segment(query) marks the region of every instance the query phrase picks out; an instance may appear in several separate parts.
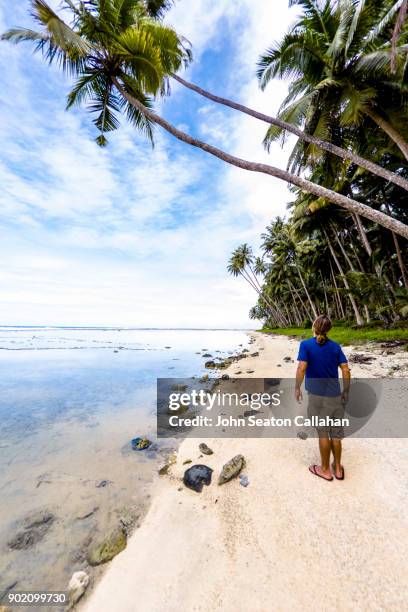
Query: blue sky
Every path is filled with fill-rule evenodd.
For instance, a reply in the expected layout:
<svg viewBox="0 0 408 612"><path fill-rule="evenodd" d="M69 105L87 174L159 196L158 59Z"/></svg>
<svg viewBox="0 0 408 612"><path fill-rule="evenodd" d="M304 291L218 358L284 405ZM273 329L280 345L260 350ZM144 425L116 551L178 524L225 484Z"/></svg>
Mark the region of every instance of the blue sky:
<svg viewBox="0 0 408 612"><path fill-rule="evenodd" d="M0 324L103 325L173 327L254 327L247 314L257 298L244 281L227 276L226 263L233 248L244 241L257 246L261 232L274 215L283 214L290 196L285 184L269 177L248 173L228 166L176 140L157 129L154 151L125 121L119 131L111 136L109 148L101 149L94 143L95 133L90 115L84 111L65 111L65 97L70 85L64 76L42 63L40 55L33 55L29 43L15 47L4 42L0 46L1 89L0 208L0 281L2 289ZM260 53L286 30L295 13L287 8L287 0L193 0L179 0L166 19L193 43L194 62L187 72L187 78L211 90L267 112L274 113L285 95L286 83L276 82L264 93L260 93L255 76L255 63ZM234 154L285 168L288 151L276 145L268 156L260 145L266 127L258 121L210 103L175 83L171 97L158 105L160 112L174 124ZM12 3L0 0L0 29L29 23L28 2ZM50 0L51 6L58 7L58 0Z"/></svg>

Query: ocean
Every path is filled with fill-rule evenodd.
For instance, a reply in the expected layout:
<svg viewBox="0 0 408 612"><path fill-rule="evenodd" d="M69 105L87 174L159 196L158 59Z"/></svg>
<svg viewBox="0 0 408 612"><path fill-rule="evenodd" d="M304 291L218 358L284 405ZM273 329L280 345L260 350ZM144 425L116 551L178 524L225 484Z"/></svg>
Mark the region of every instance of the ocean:
<svg viewBox="0 0 408 612"><path fill-rule="evenodd" d="M86 568L86 554L92 539L120 522L130 531L139 525L149 505L152 485L158 477L158 468L175 447L175 440L156 440L156 377L197 377L204 373L205 352L217 357L225 357L246 347L250 338L245 330L181 330L106 328L0 327L0 595L11 587L18 590L48 589L65 590L72 572ZM137 435L146 436L154 443L153 450L134 452L129 441ZM31 530L38 520L43 523Z"/></svg>

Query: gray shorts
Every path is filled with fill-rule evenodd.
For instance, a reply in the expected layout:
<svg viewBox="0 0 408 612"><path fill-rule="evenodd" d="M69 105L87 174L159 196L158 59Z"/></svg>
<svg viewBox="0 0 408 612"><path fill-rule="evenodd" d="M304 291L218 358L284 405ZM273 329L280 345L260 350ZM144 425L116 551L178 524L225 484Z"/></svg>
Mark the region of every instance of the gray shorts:
<svg viewBox="0 0 408 612"><path fill-rule="evenodd" d="M343 402L341 400L341 395L330 397L314 395L309 393L308 400L308 418L316 417L320 418L343 419L345 410ZM342 425L318 425L315 427L319 435L328 434L330 438L340 439L344 438L344 429Z"/></svg>

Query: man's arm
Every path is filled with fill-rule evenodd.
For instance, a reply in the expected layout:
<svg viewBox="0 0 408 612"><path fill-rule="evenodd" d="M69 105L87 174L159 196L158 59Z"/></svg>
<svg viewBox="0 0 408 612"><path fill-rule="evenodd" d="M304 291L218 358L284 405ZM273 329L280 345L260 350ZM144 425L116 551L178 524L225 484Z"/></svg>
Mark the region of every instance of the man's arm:
<svg viewBox="0 0 408 612"><path fill-rule="evenodd" d="M351 374L348 363L344 363L340 364L341 372L342 370L343 386L343 390L341 398L342 398L343 403L347 403L349 396L349 390L350 386Z"/></svg>
<svg viewBox="0 0 408 612"><path fill-rule="evenodd" d="M301 390L301 386L303 382L307 366L307 361L300 361L299 360L298 365L296 372L295 397L297 402L299 403L303 400L303 396Z"/></svg>

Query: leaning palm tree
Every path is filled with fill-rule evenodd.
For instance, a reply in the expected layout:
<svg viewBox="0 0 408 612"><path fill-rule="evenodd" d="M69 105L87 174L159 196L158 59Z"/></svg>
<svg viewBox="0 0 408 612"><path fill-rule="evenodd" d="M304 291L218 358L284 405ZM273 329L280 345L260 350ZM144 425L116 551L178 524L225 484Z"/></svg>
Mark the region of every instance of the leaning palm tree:
<svg viewBox="0 0 408 612"><path fill-rule="evenodd" d="M372 126L382 130L408 161L408 118L404 110L408 101L408 95L403 82L406 63L407 29L400 31L398 40L391 42L393 21L404 0L344 0L316 2L312 0L291 0L289 5L301 5L303 12L299 20L281 40L275 44L260 58L258 74L261 86L265 88L272 78L292 78L288 94L281 107L279 119L304 127L306 132L318 138L335 141L337 126L368 129ZM283 129L271 127L266 135L265 143L268 147L271 142L282 135ZM300 144L295 151L294 163L300 165L305 156L305 148ZM314 151L309 147L309 154Z"/></svg>
<svg viewBox="0 0 408 612"><path fill-rule="evenodd" d="M76 82L68 97L68 106L83 104L96 113L95 124L100 132L97 140L100 145L106 145L106 133L117 128L119 124L119 114L124 113L137 128L152 138L152 124L158 124L178 139L202 150L236 167L273 176L335 203L351 212L359 214L408 238L408 227L399 221L350 198L313 183L302 177L269 165L252 162L233 156L209 144L194 138L175 127L152 110L153 98L166 93L169 75L176 73L182 64L189 61L190 55L183 39L177 36L174 30L151 18L148 12L149 3L139 0L96 0L82 1L64 0L63 4L72 14L72 22L69 26L48 5L44 0L31 0L32 15L41 27L41 32L19 28L10 30L3 35L4 39L19 42L28 40L35 43L36 49L41 51L48 62L58 62L62 68L76 77Z"/></svg>

